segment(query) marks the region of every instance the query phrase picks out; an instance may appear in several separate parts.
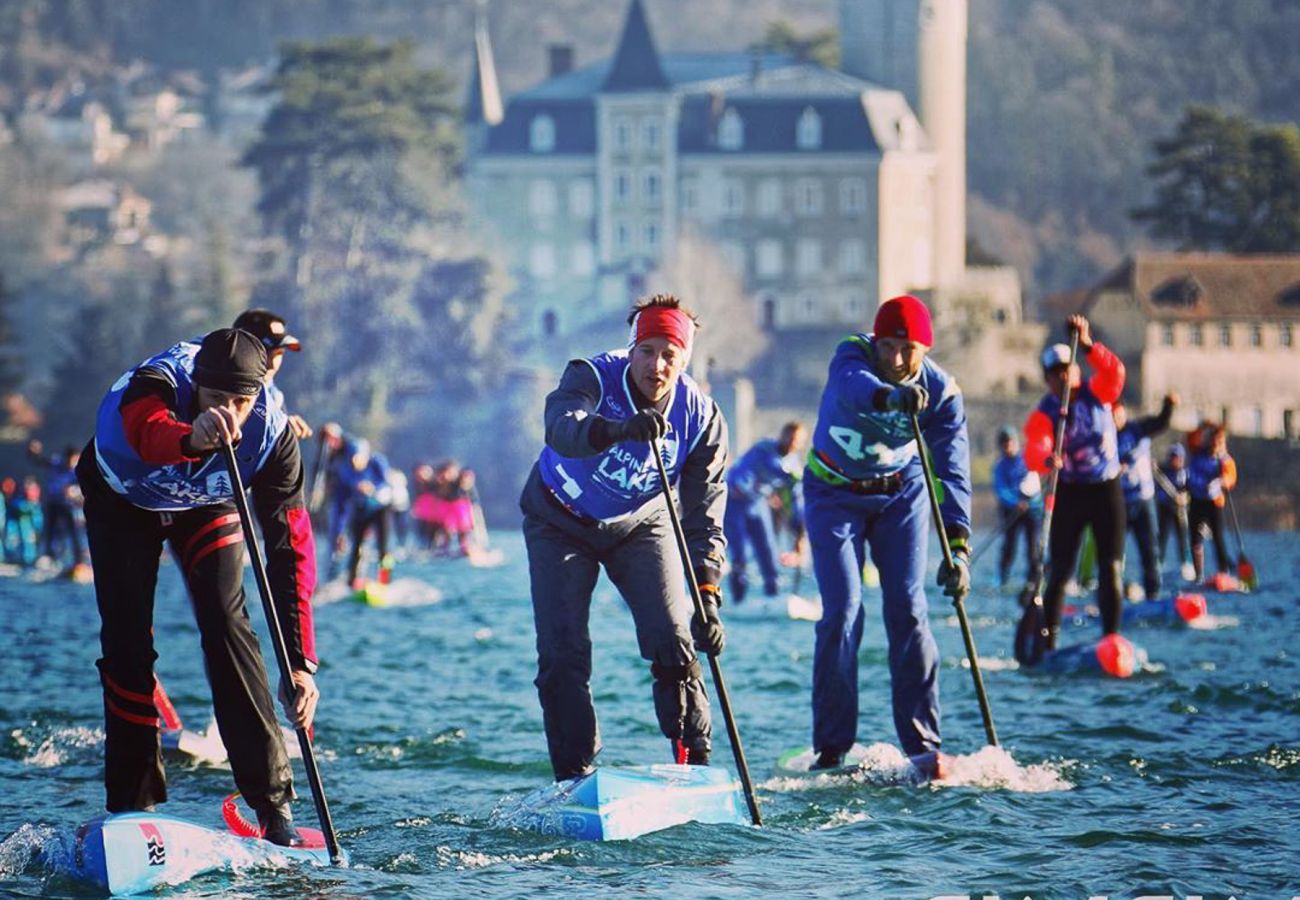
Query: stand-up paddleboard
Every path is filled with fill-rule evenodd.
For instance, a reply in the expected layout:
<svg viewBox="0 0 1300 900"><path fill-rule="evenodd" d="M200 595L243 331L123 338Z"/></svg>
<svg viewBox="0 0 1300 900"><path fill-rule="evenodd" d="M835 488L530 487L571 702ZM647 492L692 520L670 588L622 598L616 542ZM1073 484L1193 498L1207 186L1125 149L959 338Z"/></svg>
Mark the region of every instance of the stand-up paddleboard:
<svg viewBox="0 0 1300 900"><path fill-rule="evenodd" d="M344 582L336 580L327 583L318 588L312 600L314 607L346 601L374 607L400 607L433 605L443 600L442 592L436 587L418 578L398 578L385 585L375 581L365 581L359 590Z"/></svg>
<svg viewBox="0 0 1300 900"><path fill-rule="evenodd" d="M1122 604L1121 625L1128 626L1145 624L1156 625L1188 625L1208 617L1208 604L1203 594L1183 593L1173 597ZM1062 625L1082 625L1095 623L1101 615L1095 606L1082 607L1067 605L1063 610Z"/></svg>
<svg viewBox="0 0 1300 900"><path fill-rule="evenodd" d="M474 547L469 549L465 556L470 565L477 568L494 568L504 564L505 554L501 549L484 547L480 548Z"/></svg>
<svg viewBox="0 0 1300 900"><path fill-rule="evenodd" d="M1087 642L1047 651L1042 656L1038 661L1031 664L1021 662L1025 671L1058 674L1091 673L1121 678L1129 678L1147 663L1148 659L1145 651L1120 634L1110 634L1094 642Z"/></svg>
<svg viewBox="0 0 1300 900"><path fill-rule="evenodd" d="M328 866L331 861L321 832L303 827L298 828L308 845L300 848L281 847L257 838L214 829L165 814L134 812L109 815L86 822L73 832L61 834L58 852L45 851L47 864L61 874L116 895L145 893L161 886L179 885L198 875L216 871L300 863Z"/></svg>
<svg viewBox="0 0 1300 900"><path fill-rule="evenodd" d="M624 840L692 821L713 824L749 825L750 820L739 780L723 766L662 765L602 767L585 776L545 787L494 811L492 821L495 826L537 831L547 835L590 840Z"/></svg>
<svg viewBox="0 0 1300 900"><path fill-rule="evenodd" d="M791 593L774 597L760 596L752 596L741 602L730 602L724 607L723 616L728 620L760 619L764 620L781 619L790 619L808 621L819 621L823 611L818 597L806 598L797 594Z"/></svg>
<svg viewBox="0 0 1300 900"><path fill-rule="evenodd" d="M160 739L163 750L185 756L197 762L213 766L223 766L228 764L228 753L215 722L212 721L205 732L197 732L183 727L160 730ZM287 755L291 759L301 759L301 750L295 732L281 725L281 731Z"/></svg>
<svg viewBox="0 0 1300 900"><path fill-rule="evenodd" d="M1249 593L1249 588L1236 576L1228 572L1218 572L1212 576L1208 577L1201 585L1201 589L1224 593Z"/></svg>
<svg viewBox="0 0 1300 900"><path fill-rule="evenodd" d="M812 766L817 758L817 753L810 747L793 748L780 755L774 770L776 775L786 777L828 776L862 777L874 783L908 785L917 785L942 780L951 761L948 755L935 751L909 757L892 745L881 743L865 746L858 743L846 754L842 765L836 768L812 770Z"/></svg>

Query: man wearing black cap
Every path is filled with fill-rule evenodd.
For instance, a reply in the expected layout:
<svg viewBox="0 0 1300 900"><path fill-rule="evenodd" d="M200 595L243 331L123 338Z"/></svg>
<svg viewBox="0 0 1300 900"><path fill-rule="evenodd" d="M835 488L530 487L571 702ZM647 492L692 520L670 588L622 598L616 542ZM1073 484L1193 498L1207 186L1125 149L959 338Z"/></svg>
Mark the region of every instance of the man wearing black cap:
<svg viewBox="0 0 1300 900"><path fill-rule="evenodd" d="M167 798L154 697L152 611L161 549L166 541L181 565L197 620L218 723L239 791L257 814L265 839L287 846L302 841L292 823L289 801L294 796L290 769L257 640L246 613L243 587L244 539L224 458L217 451L223 442L236 443L236 457L264 537L273 598L289 652L293 684L280 686L286 714L296 727L310 727L319 697L313 678L316 656L310 601L315 585L314 543L303 499L303 474L298 448L281 407L268 403L265 387L268 360L264 346L247 331L221 328L197 342L181 342L119 377L99 407L95 433L78 466L102 625L100 670L105 708L105 776L108 812L146 810Z"/></svg>
<svg viewBox="0 0 1300 900"><path fill-rule="evenodd" d="M301 351L301 343L299 339L288 333L285 319L267 309L255 308L244 311L235 320L232 327L246 331L261 341L268 355L267 375L265 381L269 400L284 407L284 394L273 382L282 364L286 350ZM301 415L288 414L289 427L297 438L305 440L312 436L313 430Z"/></svg>

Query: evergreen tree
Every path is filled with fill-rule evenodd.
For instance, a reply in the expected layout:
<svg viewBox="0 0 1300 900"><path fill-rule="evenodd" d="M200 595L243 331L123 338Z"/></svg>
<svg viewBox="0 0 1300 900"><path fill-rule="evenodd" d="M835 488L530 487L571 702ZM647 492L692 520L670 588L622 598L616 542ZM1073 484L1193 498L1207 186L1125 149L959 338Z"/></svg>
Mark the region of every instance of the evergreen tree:
<svg viewBox="0 0 1300 900"><path fill-rule="evenodd" d="M6 396L19 390L24 380L21 355L15 342L13 326L13 310L18 300L17 293L9 289L3 271L0 271L0 396Z"/></svg>

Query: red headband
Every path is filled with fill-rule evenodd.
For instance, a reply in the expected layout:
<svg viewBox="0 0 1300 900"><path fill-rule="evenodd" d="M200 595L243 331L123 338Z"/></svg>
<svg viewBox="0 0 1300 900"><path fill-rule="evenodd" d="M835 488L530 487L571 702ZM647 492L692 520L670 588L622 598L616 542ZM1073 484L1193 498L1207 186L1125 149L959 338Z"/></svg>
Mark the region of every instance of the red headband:
<svg viewBox="0 0 1300 900"><path fill-rule="evenodd" d="M678 308L657 306L652 306L641 309L633 319L629 340L629 349L650 338L662 337L684 350L690 351L693 335L694 323L688 315Z"/></svg>

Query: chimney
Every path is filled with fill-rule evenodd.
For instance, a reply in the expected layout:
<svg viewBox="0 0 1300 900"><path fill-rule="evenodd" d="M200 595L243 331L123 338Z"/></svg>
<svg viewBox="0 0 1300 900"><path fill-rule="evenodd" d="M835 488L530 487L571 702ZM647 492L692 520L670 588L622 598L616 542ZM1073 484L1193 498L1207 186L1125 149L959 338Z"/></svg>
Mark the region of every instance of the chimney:
<svg viewBox="0 0 1300 900"><path fill-rule="evenodd" d="M548 77L553 78L567 73L573 69L574 49L572 45L566 44L553 44L548 46Z"/></svg>

